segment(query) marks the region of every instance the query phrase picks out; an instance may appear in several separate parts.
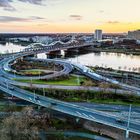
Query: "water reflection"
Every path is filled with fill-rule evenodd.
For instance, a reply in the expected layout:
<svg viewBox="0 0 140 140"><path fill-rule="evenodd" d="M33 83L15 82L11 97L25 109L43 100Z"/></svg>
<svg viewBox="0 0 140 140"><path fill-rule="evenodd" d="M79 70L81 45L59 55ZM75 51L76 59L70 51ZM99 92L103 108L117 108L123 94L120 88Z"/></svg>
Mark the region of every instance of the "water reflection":
<svg viewBox="0 0 140 140"><path fill-rule="evenodd" d="M110 53L100 52L102 53L97 53L81 54L76 54L78 55L72 54L68 56L68 54L66 59L67 59L73 62L77 62L77 61L82 64L84 65L91 66L100 66L106 68L111 68L119 70L129 71L140 72L140 56L132 55L134 56L130 55L123 54L117 53ZM41 58L47 58L47 56L43 54L39 54L38 57Z"/></svg>
<svg viewBox="0 0 140 140"><path fill-rule="evenodd" d="M134 54L132 58L132 55L128 55L115 53L109 53L101 52L100 55L96 53L92 53L88 54L80 55L78 57L78 61L82 64L90 66L98 66L96 65L104 67L110 67L114 69L117 69L131 71L135 71L140 72L140 56L134 56ZM72 62L76 62L77 60L76 58L70 58L68 59L72 61Z"/></svg>
<svg viewBox="0 0 140 140"><path fill-rule="evenodd" d="M20 45L16 45L12 43L7 43L5 44L0 44L0 53L7 53L18 52L24 49L25 48Z"/></svg>

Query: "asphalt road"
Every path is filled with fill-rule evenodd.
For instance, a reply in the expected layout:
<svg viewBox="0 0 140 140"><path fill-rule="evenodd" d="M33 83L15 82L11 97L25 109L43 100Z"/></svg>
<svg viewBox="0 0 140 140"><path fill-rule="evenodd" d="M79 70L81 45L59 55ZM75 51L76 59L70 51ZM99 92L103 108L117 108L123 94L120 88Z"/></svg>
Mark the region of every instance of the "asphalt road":
<svg viewBox="0 0 140 140"><path fill-rule="evenodd" d="M4 62L5 64L9 58L7 59L3 59L0 64L0 89L6 93L22 99L33 103L38 105L42 106L67 114L74 116L80 119L80 118L85 119L91 121L97 122L111 126L125 130L126 130L127 126L127 118L120 122L117 120L121 118L119 118L113 115L111 115L107 113L93 109L88 108L81 106L76 105L69 103L64 102L46 97L38 95L36 95L32 93L16 87L8 83L7 78L8 80L8 78L5 71L5 73L3 73ZM85 75L95 79L101 80L105 80L109 82L111 82L115 84L118 84L118 82L111 79L106 78L99 75L94 72L89 70L90 69L86 67L78 64L71 64L75 67L82 73ZM129 131L140 134L140 123L134 122L136 121L131 121ZM32 52L28 53L30 52L17 53L16 55L17 59L18 57L27 56L27 55L37 53L32 50ZM139 92L139 89L137 89L134 87L123 85L121 86L126 88L124 89L127 89ZM52 45L50 49L46 48L46 50L39 50L38 52L54 49ZM60 50L60 47L56 48L55 49L56 50ZM9 79L11 78L10 76ZM3 79L6 78L5 80Z"/></svg>
<svg viewBox="0 0 140 140"><path fill-rule="evenodd" d="M117 119L116 117L103 112L92 109L87 108L85 107L79 106L72 104L56 100L46 97L38 95L34 95L33 93L25 91L25 90L9 85L11 89L11 91L8 87L7 89L7 85L1 83L0 88L2 90L7 93L12 94L12 95L22 99L26 100L35 104L43 106L51 109L54 110L64 113L74 116L78 118L82 118L88 120L98 122L125 130L127 125L127 121L125 120L123 120L123 123L120 123L115 120ZM137 133L140 133L140 124L134 122L130 122L130 131ZM40 98L36 99L36 97L37 96ZM15 89L12 89L13 88Z"/></svg>

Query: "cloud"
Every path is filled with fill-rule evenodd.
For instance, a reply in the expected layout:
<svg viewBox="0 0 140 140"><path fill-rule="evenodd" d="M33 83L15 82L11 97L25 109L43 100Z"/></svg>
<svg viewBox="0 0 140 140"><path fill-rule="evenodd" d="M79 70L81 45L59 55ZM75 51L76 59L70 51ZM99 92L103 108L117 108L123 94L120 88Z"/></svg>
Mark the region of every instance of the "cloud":
<svg viewBox="0 0 140 140"><path fill-rule="evenodd" d="M82 20L83 17L80 15L70 15L69 17L74 20Z"/></svg>
<svg viewBox="0 0 140 140"><path fill-rule="evenodd" d="M33 20L44 20L46 18L35 16L31 16L30 18Z"/></svg>
<svg viewBox="0 0 140 140"><path fill-rule="evenodd" d="M0 16L0 23L11 22L27 22L35 20L41 20L45 18L40 17L36 17L32 16L34 17L24 18L15 17L5 16Z"/></svg>
<svg viewBox="0 0 140 140"><path fill-rule="evenodd" d="M10 2L12 2L12 0L0 0L0 8L1 6L4 10L11 11L15 11L15 8L11 6Z"/></svg>
<svg viewBox="0 0 140 140"><path fill-rule="evenodd" d="M118 21L109 21L105 23L112 24L117 24L121 22Z"/></svg>
<svg viewBox="0 0 140 140"><path fill-rule="evenodd" d="M11 0L0 0L0 7L10 7L12 6L8 3L11 2L13 1Z"/></svg>
<svg viewBox="0 0 140 140"><path fill-rule="evenodd" d="M27 2L32 4L41 5L43 4L41 3L45 0L18 0L22 2Z"/></svg>
<svg viewBox="0 0 140 140"><path fill-rule="evenodd" d="M15 1L11 0L0 0L0 8L1 6L4 10L11 11L16 11L16 9L10 4ZM27 2L31 4L39 5L43 5L42 2L46 0L18 0L18 1L27 3Z"/></svg>

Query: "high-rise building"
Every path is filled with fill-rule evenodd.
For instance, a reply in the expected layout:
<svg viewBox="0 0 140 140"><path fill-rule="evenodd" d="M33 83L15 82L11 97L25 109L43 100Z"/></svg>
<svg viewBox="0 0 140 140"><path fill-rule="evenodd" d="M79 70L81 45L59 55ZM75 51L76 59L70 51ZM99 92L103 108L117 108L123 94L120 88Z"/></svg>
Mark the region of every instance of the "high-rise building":
<svg viewBox="0 0 140 140"><path fill-rule="evenodd" d="M128 31L128 38L133 39L140 40L140 30L135 30L137 31Z"/></svg>
<svg viewBox="0 0 140 140"><path fill-rule="evenodd" d="M94 39L98 41L98 40L102 40L102 30L95 30Z"/></svg>

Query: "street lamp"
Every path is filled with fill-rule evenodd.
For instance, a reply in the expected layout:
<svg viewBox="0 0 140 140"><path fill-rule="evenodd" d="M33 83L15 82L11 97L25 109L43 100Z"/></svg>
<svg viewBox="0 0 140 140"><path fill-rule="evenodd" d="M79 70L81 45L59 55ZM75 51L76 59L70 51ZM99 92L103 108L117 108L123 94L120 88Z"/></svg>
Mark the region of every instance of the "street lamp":
<svg viewBox="0 0 140 140"><path fill-rule="evenodd" d="M35 100L35 89L34 91L34 102Z"/></svg>
<svg viewBox="0 0 140 140"><path fill-rule="evenodd" d="M43 86L43 96L45 96L45 90Z"/></svg>
<svg viewBox="0 0 140 140"><path fill-rule="evenodd" d="M77 82L78 86L80 82L79 79L79 75L77 73ZM77 65L78 63L78 48L77 50Z"/></svg>
<svg viewBox="0 0 140 140"><path fill-rule="evenodd" d="M6 79L5 81L7 88L8 90L9 88L8 83Z"/></svg>
<svg viewBox="0 0 140 140"><path fill-rule="evenodd" d="M39 69L38 73L39 71L39 80L40 78L40 73L41 73Z"/></svg>
<svg viewBox="0 0 140 140"><path fill-rule="evenodd" d="M132 105L130 103L129 109L128 120L126 132L126 139L130 138L129 137L129 131L130 121L131 111Z"/></svg>
<svg viewBox="0 0 140 140"><path fill-rule="evenodd" d="M30 88L32 88L32 77L30 77Z"/></svg>
<svg viewBox="0 0 140 140"><path fill-rule="evenodd" d="M14 78L16 78L15 74L16 72L14 69Z"/></svg>

